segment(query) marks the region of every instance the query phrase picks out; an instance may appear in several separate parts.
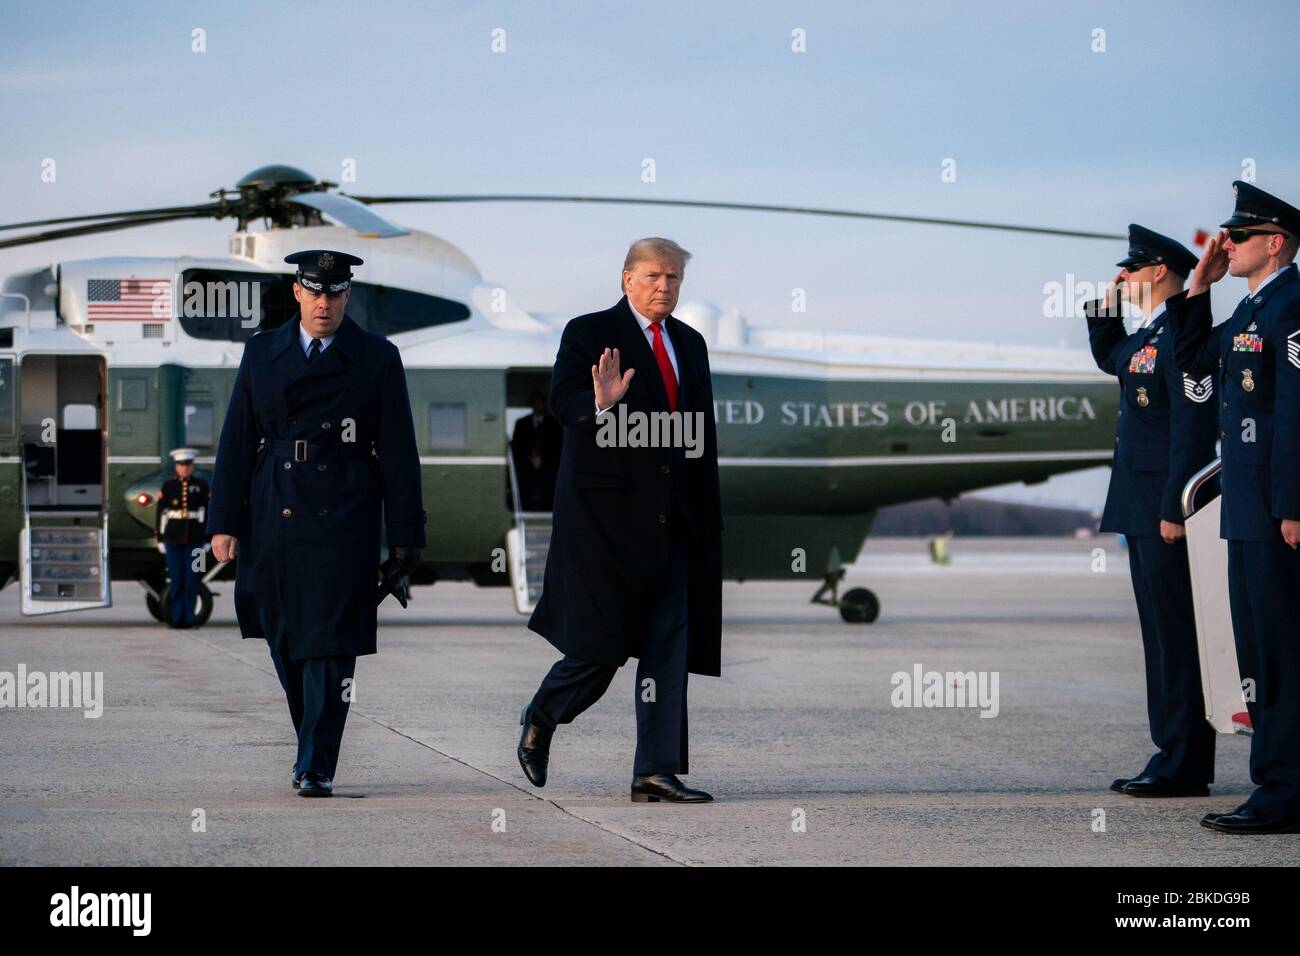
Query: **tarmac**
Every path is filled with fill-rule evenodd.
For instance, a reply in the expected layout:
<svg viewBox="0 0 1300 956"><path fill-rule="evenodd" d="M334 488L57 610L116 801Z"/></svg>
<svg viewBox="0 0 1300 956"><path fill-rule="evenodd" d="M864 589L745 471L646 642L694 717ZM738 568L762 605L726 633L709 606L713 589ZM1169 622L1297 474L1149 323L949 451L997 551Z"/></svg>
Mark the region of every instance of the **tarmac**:
<svg viewBox="0 0 1300 956"><path fill-rule="evenodd" d="M723 675L690 679L691 772L684 781L715 794L707 805L632 804L628 794L634 738L634 666L624 667L603 700L554 736L550 783L540 791L525 780L515 758L519 713L557 653L515 613L509 591L454 583L416 589L410 609L383 605L377 655L360 659L333 800L301 800L289 785L295 738L265 644L240 640L226 583L207 627L174 632L152 622L138 586L116 581L110 610L22 618L16 584L0 592L0 672L102 671L104 706L96 719L75 708L0 708L0 864L7 865L1052 865L1286 865L1300 860L1300 835L1241 837L1206 831L1197 822L1209 810L1232 810L1250 794L1247 737L1219 737L1217 778L1209 798L1140 801L1107 790L1111 778L1138 773L1149 755L1141 645L1125 554L1114 537L1092 539L956 539L949 567L932 564L924 540L870 540L846 581L878 592L883 612L874 625L844 624L835 609L808 603L817 581L725 584ZM942 671L945 692L962 683L946 672L997 675L996 706L902 706L897 676ZM1105 548L1106 570L1097 570L1095 548Z"/></svg>

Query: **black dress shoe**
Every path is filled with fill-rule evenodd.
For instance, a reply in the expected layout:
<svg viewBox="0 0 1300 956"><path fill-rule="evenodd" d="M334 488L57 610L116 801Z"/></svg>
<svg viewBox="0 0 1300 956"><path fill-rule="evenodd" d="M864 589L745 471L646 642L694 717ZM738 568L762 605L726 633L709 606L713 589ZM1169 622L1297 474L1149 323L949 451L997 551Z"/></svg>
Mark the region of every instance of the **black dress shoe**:
<svg viewBox="0 0 1300 956"><path fill-rule="evenodd" d="M1205 784L1181 784L1155 776L1148 775L1131 780L1119 791L1126 795L1137 797L1169 798L1209 796L1209 787Z"/></svg>
<svg viewBox="0 0 1300 956"><path fill-rule="evenodd" d="M705 791L688 788L674 774L656 774L645 776L634 776L631 786L631 802L658 802L699 803L712 801L712 796Z"/></svg>
<svg viewBox="0 0 1300 956"><path fill-rule="evenodd" d="M549 758L549 750L554 730L541 727L531 721L531 703L521 713L520 724L524 727L517 748L517 756L522 769L531 783L538 787L544 787L546 783Z"/></svg>
<svg viewBox="0 0 1300 956"><path fill-rule="evenodd" d="M1222 832L1233 833L1259 834L1300 833L1300 817L1295 816L1278 820L1264 820L1257 815L1255 810L1247 805L1229 814L1207 814L1201 821L1202 826Z"/></svg>
<svg viewBox="0 0 1300 956"><path fill-rule="evenodd" d="M1122 788L1132 780L1137 778L1116 778L1110 785L1109 789L1116 792L1122 791Z"/></svg>
<svg viewBox="0 0 1300 956"><path fill-rule="evenodd" d="M291 779L293 788L296 790L300 788L302 776L295 766L291 772Z"/></svg>
<svg viewBox="0 0 1300 956"><path fill-rule="evenodd" d="M315 772L306 772L301 776L297 793L301 797L332 797L332 780L323 774Z"/></svg>

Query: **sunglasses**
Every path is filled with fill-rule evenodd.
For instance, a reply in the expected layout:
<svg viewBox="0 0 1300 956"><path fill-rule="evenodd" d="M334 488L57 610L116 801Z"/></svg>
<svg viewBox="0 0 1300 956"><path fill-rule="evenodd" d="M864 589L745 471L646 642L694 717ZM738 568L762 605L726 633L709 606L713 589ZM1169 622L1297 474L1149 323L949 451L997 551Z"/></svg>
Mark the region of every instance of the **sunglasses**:
<svg viewBox="0 0 1300 956"><path fill-rule="evenodd" d="M1276 231L1268 230L1240 228L1234 228L1227 231L1228 238L1235 244L1239 245L1247 241L1249 237L1257 235L1281 235L1282 233Z"/></svg>

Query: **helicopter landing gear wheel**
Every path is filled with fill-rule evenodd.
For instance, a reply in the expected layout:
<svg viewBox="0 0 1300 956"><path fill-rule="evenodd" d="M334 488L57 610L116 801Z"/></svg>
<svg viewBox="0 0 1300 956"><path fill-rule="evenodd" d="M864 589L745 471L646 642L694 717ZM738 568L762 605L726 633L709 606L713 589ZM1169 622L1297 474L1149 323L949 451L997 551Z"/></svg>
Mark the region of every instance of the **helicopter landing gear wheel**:
<svg viewBox="0 0 1300 956"><path fill-rule="evenodd" d="M880 602L876 595L871 590L864 588L855 588L848 591L839 602L839 609L842 620L848 623L861 623L868 624L874 622L878 617L880 609Z"/></svg>

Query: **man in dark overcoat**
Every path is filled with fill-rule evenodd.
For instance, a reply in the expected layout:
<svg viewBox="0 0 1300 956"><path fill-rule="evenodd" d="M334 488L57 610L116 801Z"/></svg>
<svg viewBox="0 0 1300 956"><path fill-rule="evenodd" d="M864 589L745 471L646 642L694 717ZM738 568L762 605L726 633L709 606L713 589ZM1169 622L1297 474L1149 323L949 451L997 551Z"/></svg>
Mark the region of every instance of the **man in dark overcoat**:
<svg viewBox="0 0 1300 956"><path fill-rule="evenodd" d="M552 667L521 716L522 732L516 753L526 775L537 787L545 784L552 733L598 700L628 657L638 657L635 704L637 735L631 790L632 801L704 802L710 794L686 787L676 775L688 772L687 673L719 675L721 651L721 514L716 433L708 356L704 336L672 316L689 253L668 239L650 238L633 243L625 260L622 281L624 297L611 309L577 317L565 326L551 378L550 410L564 429L543 591L528 626L566 655ZM644 431L636 439L635 422L674 422L681 426L668 443L650 443Z"/></svg>
<svg viewBox="0 0 1300 956"><path fill-rule="evenodd" d="M376 652L376 614L382 523L391 555L384 569L388 580L416 568L425 539L420 467L403 365L397 346L360 328L345 312L353 267L363 261L346 253L314 250L285 257L299 268L293 288L301 309L299 319L253 336L246 345L230 399L215 462L208 527L217 561L237 558L235 606L243 638L266 638L299 740L292 779L301 796L330 796L353 683L356 657Z"/></svg>

